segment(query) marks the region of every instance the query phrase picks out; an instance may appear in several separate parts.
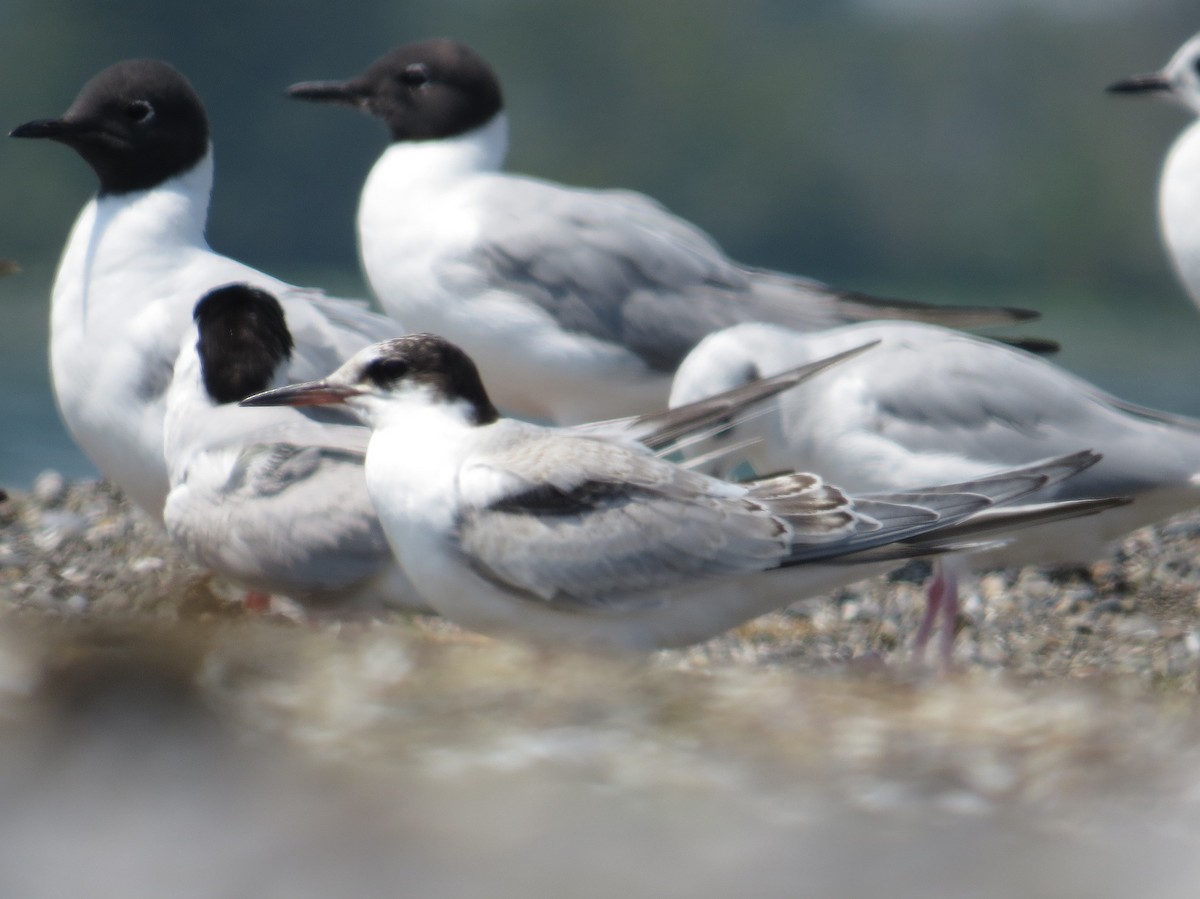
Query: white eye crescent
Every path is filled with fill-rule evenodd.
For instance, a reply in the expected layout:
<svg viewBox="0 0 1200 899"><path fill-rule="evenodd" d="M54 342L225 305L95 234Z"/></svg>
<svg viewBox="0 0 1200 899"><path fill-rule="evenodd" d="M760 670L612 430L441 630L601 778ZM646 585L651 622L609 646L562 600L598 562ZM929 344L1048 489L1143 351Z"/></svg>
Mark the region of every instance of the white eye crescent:
<svg viewBox="0 0 1200 899"><path fill-rule="evenodd" d="M430 79L430 74L427 66L423 63L414 63L405 67L401 75L401 79L406 86L413 87L421 87L428 83Z"/></svg>
<svg viewBox="0 0 1200 899"><path fill-rule="evenodd" d="M127 118L131 121L137 123L143 123L153 118L154 112L154 108L148 101L142 100L134 100L127 104L124 111Z"/></svg>

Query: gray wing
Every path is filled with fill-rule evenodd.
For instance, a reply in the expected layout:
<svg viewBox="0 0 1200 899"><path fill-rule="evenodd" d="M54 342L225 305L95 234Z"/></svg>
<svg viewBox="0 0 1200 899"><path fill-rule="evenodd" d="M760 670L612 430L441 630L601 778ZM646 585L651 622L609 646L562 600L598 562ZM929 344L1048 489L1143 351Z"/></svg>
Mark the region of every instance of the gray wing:
<svg viewBox="0 0 1200 899"><path fill-rule="evenodd" d="M220 517L228 529L220 539L255 559L267 580L294 585L289 592L299 594L344 588L379 572L384 566L392 564L390 550L367 493L363 471L364 453L359 449L279 443L249 445L242 451L212 515Z"/></svg>
<svg viewBox="0 0 1200 899"><path fill-rule="evenodd" d="M371 309L368 301L355 298L332 297L317 289L305 288L294 288L288 292L287 297L305 300L337 333L335 342L337 352L343 360L366 345L405 334L402 326L391 318ZM295 327L289 316L289 327Z"/></svg>
<svg viewBox="0 0 1200 899"><path fill-rule="evenodd" d="M531 447L523 444L466 464L459 475L458 549L477 573L516 595L553 605L597 609L633 608L657 601L656 593L705 578L743 574L812 561L833 559L929 531L988 507L994 501L984 493L939 488L922 495L881 496L858 502L811 474L793 474L742 487L707 478L621 446L585 438L567 438Z"/></svg>
<svg viewBox="0 0 1200 899"><path fill-rule="evenodd" d="M643 195L622 191L591 191L565 188L532 179L506 177L487 182L482 241L470 262L484 271L487 283L526 297L550 313L564 328L625 346L655 370L671 372L704 335L746 321L768 321L806 331L877 318L912 318L964 327L1009 322L1034 315L1018 311L962 307L937 307L836 290L814 280L742 267L728 259L710 237Z"/></svg>
<svg viewBox="0 0 1200 899"><path fill-rule="evenodd" d="M914 453L955 454L979 462L990 462L999 468L1088 446L1103 454L1105 462L1081 476L1064 481L1046 497L1069 498L1122 495L1185 483L1200 470L1200 421L1127 404L1042 359L965 336L927 344L914 335L901 346L880 349L878 377L871 380L871 420L880 435ZM872 365L870 354L862 362Z"/></svg>
<svg viewBox="0 0 1200 899"><path fill-rule="evenodd" d="M761 269L746 269L753 282L755 315L743 318L738 321L759 321L782 325L803 331L812 331L870 321L911 321L959 329L970 329L1027 321L1041 317L1036 311L1012 307L935 304L890 297L880 297L856 291L834 288L812 279ZM1057 343L1040 338L1015 338L1018 347L1041 353L1057 352ZM797 297L803 297L803 302L797 303Z"/></svg>

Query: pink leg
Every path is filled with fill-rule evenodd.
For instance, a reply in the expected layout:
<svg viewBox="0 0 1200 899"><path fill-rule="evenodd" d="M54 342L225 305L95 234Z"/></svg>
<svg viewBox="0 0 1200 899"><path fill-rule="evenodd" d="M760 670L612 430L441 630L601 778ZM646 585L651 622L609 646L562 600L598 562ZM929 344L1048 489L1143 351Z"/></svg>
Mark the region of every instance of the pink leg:
<svg viewBox="0 0 1200 899"><path fill-rule="evenodd" d="M934 576L927 589L927 605L914 642L914 659L918 665L923 663L926 646L937 619L941 617L942 627L939 643L940 664L943 671L950 670L952 661L958 612L960 607L958 590L959 566L953 559L940 558L933 561Z"/></svg>
<svg viewBox="0 0 1200 899"><path fill-rule="evenodd" d="M919 664L923 663L925 650L934 623L940 612L947 585L944 570L938 559L933 562L934 575L926 591L927 599L926 608L915 638L913 655L915 661Z"/></svg>
<svg viewBox="0 0 1200 899"><path fill-rule="evenodd" d="M246 612L254 614L264 614L270 611L270 607L271 595L260 591L248 590L243 600L243 605Z"/></svg>
<svg viewBox="0 0 1200 899"><path fill-rule="evenodd" d="M941 565L941 575L944 586L941 606L943 623L940 644L940 650L942 670L947 673L951 668L959 608L958 573L952 565Z"/></svg>

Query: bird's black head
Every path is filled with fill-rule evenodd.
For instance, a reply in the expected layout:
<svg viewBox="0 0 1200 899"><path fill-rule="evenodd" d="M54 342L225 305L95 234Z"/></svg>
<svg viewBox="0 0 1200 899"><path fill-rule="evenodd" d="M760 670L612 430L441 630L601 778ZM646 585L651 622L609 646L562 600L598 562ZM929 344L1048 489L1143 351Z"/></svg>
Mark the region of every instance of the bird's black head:
<svg viewBox="0 0 1200 899"><path fill-rule="evenodd" d="M231 284L208 292L196 305L194 314L199 336L197 347L205 389L215 403L222 404L237 402L252 394L267 390L278 369L291 358L293 343L280 303L271 294L244 284Z"/></svg>
<svg viewBox="0 0 1200 899"><path fill-rule="evenodd" d="M345 103L364 110L384 122L394 141L418 141L454 137L471 131L491 121L504 107L498 78L487 62L466 44L448 39L431 39L401 46L388 52L357 77L346 82L307 82L290 86L289 96L304 99Z"/></svg>
<svg viewBox="0 0 1200 899"><path fill-rule="evenodd" d="M101 194L122 194L151 188L192 169L208 152L209 136L207 117L199 97L184 76L164 62L150 59L125 60L106 68L87 82L62 118L31 121L12 130L11 137L54 139L74 148L89 164L99 177Z"/></svg>
<svg viewBox="0 0 1200 899"><path fill-rule="evenodd" d="M378 344L372 356L364 361L360 381L384 392L396 391L405 382L429 387L436 396L450 402L463 401L470 407L474 424L490 424L500 417L487 394L475 363L462 349L437 335L418 332Z"/></svg>

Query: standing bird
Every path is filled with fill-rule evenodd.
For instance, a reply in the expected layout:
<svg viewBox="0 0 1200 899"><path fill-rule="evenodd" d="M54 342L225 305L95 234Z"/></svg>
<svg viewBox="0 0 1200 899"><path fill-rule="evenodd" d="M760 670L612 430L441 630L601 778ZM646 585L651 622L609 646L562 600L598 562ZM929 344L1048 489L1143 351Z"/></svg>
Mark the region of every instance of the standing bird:
<svg viewBox="0 0 1200 899"><path fill-rule="evenodd" d="M402 332L395 322L348 301L329 299L318 291L296 288L210 250L204 236L213 170L207 118L199 97L181 74L164 62L137 58L112 65L88 81L62 118L29 121L10 132L14 137L48 139L66 144L82 156L99 178L99 191L77 217L60 261L52 292L50 351L52 380L58 408L74 440L103 474L153 517L160 519L169 484L162 446L165 397L182 336L189 326L197 298L213 288L239 280L277 294L296 344L287 368L288 379L312 377L339 364L365 344Z"/></svg>
<svg viewBox="0 0 1200 899"><path fill-rule="evenodd" d="M470 357L437 335L415 334L367 347L325 379L270 391L242 401L244 406L346 404L374 429L365 463L368 489L400 564L425 599L445 617L474 630L618 651L633 651L695 643L796 599L877 573L897 558L942 551L983 526L981 516L1000 529L1029 522L1026 512L996 508L1087 468L1098 458L1089 451L961 484L854 497L810 474L789 474L745 485L713 479L657 458L647 450L569 429L535 425L499 416Z"/></svg>
<svg viewBox="0 0 1200 899"><path fill-rule="evenodd" d="M709 236L647 197L633 192L587 190L502 172L507 142L507 122L499 81L487 62L463 43L439 38L392 49L352 81L299 83L289 88L291 97L353 105L384 122L392 142L373 167L362 190L357 220L360 257L367 279L384 308L412 328L440 333L462 345L477 361L501 408L516 415L571 423L653 410L665 405L672 373L683 357L705 334L741 322L765 319L808 330L876 318L913 318L967 327L1020 320L1035 315L1020 310L929 306L837 290L812 280L743 266L728 259Z"/></svg>
<svg viewBox="0 0 1200 899"><path fill-rule="evenodd" d="M1195 304L1200 306L1200 120L1192 122L1175 141L1169 151L1160 177L1158 201L1160 231L1176 273ZM1161 71L1133 76L1114 83L1107 88L1109 92L1126 95L1146 95L1168 99L1190 110L1193 115L1200 115L1200 33L1185 43Z"/></svg>
<svg viewBox="0 0 1200 899"><path fill-rule="evenodd" d="M825 373L818 383L800 386L774 399L775 412L730 425L725 440L758 438L743 455L759 473L804 467L855 491L886 491L938 479L971 479L1086 446L1103 456L1099 463L1076 476L1045 487L1025 498L1029 503L1128 497L1133 500L1084 519L1047 524L1018 532L1003 548L968 556L939 557L917 643L920 654L939 613L943 616L941 661L949 662L958 605L958 580L967 570L1010 565L1091 561L1101 555L1113 538L1200 504L1200 421L1149 410L1121 401L1043 359L993 341L925 324L891 322L860 324L808 335L761 323L741 325L709 336L681 363L673 385L671 403L676 406L872 340L878 345Z"/></svg>

